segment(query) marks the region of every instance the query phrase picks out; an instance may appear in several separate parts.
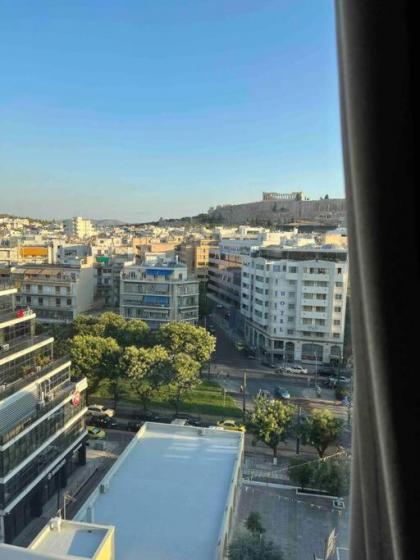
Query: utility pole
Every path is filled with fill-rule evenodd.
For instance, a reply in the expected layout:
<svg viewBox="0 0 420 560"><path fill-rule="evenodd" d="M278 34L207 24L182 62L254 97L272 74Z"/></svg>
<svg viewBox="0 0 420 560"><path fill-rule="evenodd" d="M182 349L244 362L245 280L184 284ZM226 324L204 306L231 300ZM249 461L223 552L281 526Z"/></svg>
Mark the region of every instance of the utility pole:
<svg viewBox="0 0 420 560"><path fill-rule="evenodd" d="M245 424L246 418L246 391L247 375L245 370L243 373L243 384L242 382L243 390L243 421Z"/></svg>
<svg viewBox="0 0 420 560"><path fill-rule="evenodd" d="M296 446L296 454L299 454L300 452L300 429L301 411L301 406L299 406L298 413L297 431Z"/></svg>

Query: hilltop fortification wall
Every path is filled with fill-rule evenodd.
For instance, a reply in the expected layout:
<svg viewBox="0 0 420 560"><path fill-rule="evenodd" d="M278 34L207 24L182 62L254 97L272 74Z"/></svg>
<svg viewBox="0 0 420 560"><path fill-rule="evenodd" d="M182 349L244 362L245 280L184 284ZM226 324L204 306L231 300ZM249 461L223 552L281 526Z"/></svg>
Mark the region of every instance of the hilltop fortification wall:
<svg viewBox="0 0 420 560"><path fill-rule="evenodd" d="M264 220L273 222L275 224L285 224L297 221L314 221L322 223L340 223L345 217L346 210L345 199L296 200L285 200L265 200L254 202L232 205L223 205L209 210L209 215L215 219L222 221L226 224L246 223L255 220Z"/></svg>

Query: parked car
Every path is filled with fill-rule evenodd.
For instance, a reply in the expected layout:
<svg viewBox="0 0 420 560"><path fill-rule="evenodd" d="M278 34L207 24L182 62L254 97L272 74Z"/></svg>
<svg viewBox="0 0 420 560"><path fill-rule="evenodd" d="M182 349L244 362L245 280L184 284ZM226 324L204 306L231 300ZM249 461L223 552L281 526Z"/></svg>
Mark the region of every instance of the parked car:
<svg viewBox="0 0 420 560"><path fill-rule="evenodd" d="M286 372L288 373L299 374L307 374L308 372L308 370L299 365L292 365L294 366L290 366L286 367Z"/></svg>
<svg viewBox="0 0 420 560"><path fill-rule="evenodd" d="M256 358L257 357L253 354L249 354L248 353L247 358L251 360L255 360Z"/></svg>
<svg viewBox="0 0 420 560"><path fill-rule="evenodd" d="M261 364L272 369L277 369L278 365L270 362L265 361Z"/></svg>
<svg viewBox="0 0 420 560"><path fill-rule="evenodd" d="M289 391L286 388L279 386L277 387L276 387L274 392L274 396L280 399L286 400L290 399L290 395Z"/></svg>
<svg viewBox="0 0 420 560"><path fill-rule="evenodd" d="M133 432L137 432L143 424L143 422L139 421L129 421L128 423L127 421L126 428L127 430Z"/></svg>
<svg viewBox="0 0 420 560"><path fill-rule="evenodd" d="M105 431L104 431L99 428L95 426L87 426L88 436L91 439L105 439L106 435Z"/></svg>
<svg viewBox="0 0 420 560"><path fill-rule="evenodd" d="M186 420L189 425L193 426L197 426L202 423L201 417L182 413L180 413L174 417L178 419Z"/></svg>
<svg viewBox="0 0 420 560"><path fill-rule="evenodd" d="M322 369L318 369L317 373L319 376L326 377L330 377L334 373L332 369L324 368L320 368Z"/></svg>
<svg viewBox="0 0 420 560"><path fill-rule="evenodd" d="M217 426L220 427L225 430L238 431L244 432L246 427L241 424L238 424L235 420L227 419L225 420L221 420L217 422Z"/></svg>
<svg viewBox="0 0 420 560"><path fill-rule="evenodd" d="M117 426L117 422L112 418L108 416L89 416L88 419L89 424L100 428L115 429Z"/></svg>
<svg viewBox="0 0 420 560"><path fill-rule="evenodd" d="M115 410L108 408L103 405L94 404L88 406L88 413L92 416L104 416L113 417L115 414Z"/></svg>

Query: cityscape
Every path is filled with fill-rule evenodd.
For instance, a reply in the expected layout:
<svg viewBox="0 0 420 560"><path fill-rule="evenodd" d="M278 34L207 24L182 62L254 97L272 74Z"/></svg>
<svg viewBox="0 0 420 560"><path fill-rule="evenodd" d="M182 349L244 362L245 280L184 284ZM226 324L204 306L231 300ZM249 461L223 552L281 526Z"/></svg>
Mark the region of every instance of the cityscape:
<svg viewBox="0 0 420 560"><path fill-rule="evenodd" d="M0 319L1 533L0 558L272 558L324 557L328 545L336 558L346 558L348 547L349 468L351 455L352 349L350 331L347 237L343 200L310 200L302 193L263 193L260 202L253 202L248 216L243 215L247 205L232 206L225 221L219 207L217 220L162 220L153 224L105 224L82 217L49 221L5 215L0 216ZM270 226L255 225L256 207L276 203L279 219L271 208ZM245 222L233 226L231 219L239 211ZM258 550L253 557L244 552L258 542Z"/></svg>
<svg viewBox="0 0 420 560"><path fill-rule="evenodd" d="M341 80L335 2L275 0L89 0L22 2L5 0L0 7L0 71L5 83L0 90L0 560L348 560L354 557L356 468L359 456L361 375L358 339L354 358L352 337L359 337L357 266L354 233L352 210L365 197L345 195ZM357 399L354 395L354 359L357 363ZM348 230L350 234L352 287L350 283Z"/></svg>

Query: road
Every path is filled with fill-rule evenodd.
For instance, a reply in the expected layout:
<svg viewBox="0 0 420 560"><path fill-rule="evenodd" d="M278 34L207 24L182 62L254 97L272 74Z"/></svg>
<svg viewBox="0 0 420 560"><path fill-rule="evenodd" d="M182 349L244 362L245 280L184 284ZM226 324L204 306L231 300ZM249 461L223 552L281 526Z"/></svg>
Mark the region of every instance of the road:
<svg viewBox="0 0 420 560"><path fill-rule="evenodd" d="M247 373L247 392L246 392L248 407L252 407L252 401L261 389L270 391L273 395L275 388L279 386L288 390L291 396L291 401L308 409L316 407L329 409L338 417L347 420L348 416L348 408L335 401L335 391L322 386L321 397L317 397L315 391L315 378L313 374L298 376L288 376L277 374L273 369L264 366L255 360L250 359L235 349L234 345L221 328L215 325L215 334L217 338L216 350L212 360L210 371L210 379L217 381L238 403L242 401L241 387L243 383L243 373Z"/></svg>

